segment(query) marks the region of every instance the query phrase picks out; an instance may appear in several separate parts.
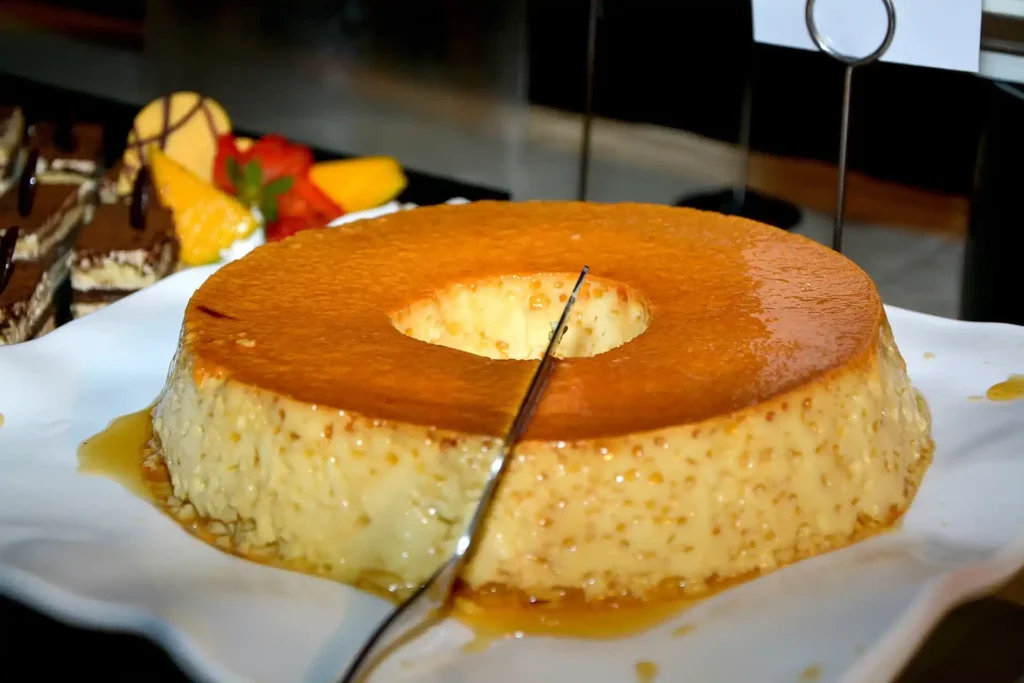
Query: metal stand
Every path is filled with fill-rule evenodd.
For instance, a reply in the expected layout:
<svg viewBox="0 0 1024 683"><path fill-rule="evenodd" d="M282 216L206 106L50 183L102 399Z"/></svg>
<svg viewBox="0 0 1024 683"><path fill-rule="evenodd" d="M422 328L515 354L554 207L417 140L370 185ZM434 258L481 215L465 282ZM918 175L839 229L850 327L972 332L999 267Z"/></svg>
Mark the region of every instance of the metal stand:
<svg viewBox="0 0 1024 683"><path fill-rule="evenodd" d="M601 0L590 0L589 11L585 99L579 158L577 199L584 202L587 198L589 186L589 173L591 157L591 142L593 111L593 98L596 50L597 26L601 10Z"/></svg>
<svg viewBox="0 0 1024 683"><path fill-rule="evenodd" d="M838 52L822 35L816 25L814 14L815 0L807 0L805 14L808 31L813 41L819 50L846 65L844 81L838 167L837 205L833 235L833 249L842 253L842 246L845 208L846 181L849 123L853 72L856 67L874 62L881 58L890 46L895 34L896 26L896 15L893 0L882 0L887 14L887 32L881 44L873 53L861 58L851 57Z"/></svg>

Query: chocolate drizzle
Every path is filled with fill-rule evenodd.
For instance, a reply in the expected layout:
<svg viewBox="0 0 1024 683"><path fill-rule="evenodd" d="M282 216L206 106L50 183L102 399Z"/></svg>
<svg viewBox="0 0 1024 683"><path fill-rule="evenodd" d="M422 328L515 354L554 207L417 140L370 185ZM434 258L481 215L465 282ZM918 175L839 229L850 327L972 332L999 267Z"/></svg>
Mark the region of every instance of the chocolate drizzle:
<svg viewBox="0 0 1024 683"><path fill-rule="evenodd" d="M22 218L30 216L34 203L38 184L37 173L37 167L39 159L39 149L33 148L29 153L19 181L17 201L18 212Z"/></svg>
<svg viewBox="0 0 1024 683"><path fill-rule="evenodd" d="M14 257L16 244L19 234L19 227L15 225L8 228L0 239L0 293L3 293L9 283L15 267Z"/></svg>
<svg viewBox="0 0 1024 683"><path fill-rule="evenodd" d="M137 174L133 187L130 206L129 207L129 222L131 227L136 230L144 230L146 225L146 215L150 201L150 184L149 172L147 167L143 165Z"/></svg>
<svg viewBox="0 0 1024 683"><path fill-rule="evenodd" d="M196 308L201 312L218 319L239 320L238 318L222 312L215 310L204 305L200 305Z"/></svg>

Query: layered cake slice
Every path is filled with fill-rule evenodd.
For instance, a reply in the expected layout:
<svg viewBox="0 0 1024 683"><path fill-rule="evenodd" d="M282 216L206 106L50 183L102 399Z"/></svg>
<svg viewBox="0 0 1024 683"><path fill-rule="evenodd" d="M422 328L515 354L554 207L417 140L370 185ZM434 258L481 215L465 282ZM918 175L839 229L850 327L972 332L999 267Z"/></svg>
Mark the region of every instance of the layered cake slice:
<svg viewBox="0 0 1024 683"><path fill-rule="evenodd" d="M14 249L14 261L36 261L46 263L65 263L65 270L62 279L67 277L66 265L85 212L85 206L80 195L81 186L67 184L46 184L38 182L34 169L37 152L33 149L23 169L17 186L0 196L0 226L21 225L21 236ZM5 228L0 228L1 235Z"/></svg>
<svg viewBox="0 0 1024 683"><path fill-rule="evenodd" d="M94 182L101 165L103 150L103 130L101 126L92 124L76 124L70 127L48 122L39 122L32 127L31 143L33 148L39 150L39 159L37 163L37 171L40 182L48 184L71 184L78 185Z"/></svg>
<svg viewBox="0 0 1024 683"><path fill-rule="evenodd" d="M93 221L81 230L75 245L71 268L72 300L72 315L77 318L92 312L146 287L173 273L177 262L179 248L171 212L157 203L148 201L148 173L141 173L136 177L139 186L128 201L123 200L97 205Z"/></svg>
<svg viewBox="0 0 1024 683"><path fill-rule="evenodd" d="M0 106L0 183L14 176L17 164L18 154L24 137L25 123L22 111L18 106Z"/></svg>
<svg viewBox="0 0 1024 683"><path fill-rule="evenodd" d="M118 187L119 178L123 170L123 163L119 161L104 174L98 181L97 194L99 203L106 203L110 204L129 200L130 194L120 194ZM133 189L130 187L129 192Z"/></svg>
<svg viewBox="0 0 1024 683"><path fill-rule="evenodd" d="M18 227L6 229L0 240L0 345L13 344L29 340L52 330L55 325L54 304L54 292L60 280L54 275L62 267L56 263L50 264L49 269L39 262L16 262L13 257L18 237Z"/></svg>

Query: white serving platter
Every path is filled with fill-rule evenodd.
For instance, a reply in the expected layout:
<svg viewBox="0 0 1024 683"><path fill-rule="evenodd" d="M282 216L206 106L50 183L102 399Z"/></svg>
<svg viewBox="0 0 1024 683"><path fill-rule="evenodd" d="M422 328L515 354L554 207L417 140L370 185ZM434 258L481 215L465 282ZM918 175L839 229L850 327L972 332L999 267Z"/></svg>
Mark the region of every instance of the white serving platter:
<svg viewBox="0 0 1024 683"><path fill-rule="evenodd" d="M927 398L934 415L935 461L899 530L799 564L715 596L638 636L606 641L530 637L497 641L486 648L465 648L475 635L460 623L446 622L393 657L373 680L513 683L576 680L604 683L637 681L637 662L653 662L660 681L880 681L893 677L940 618L953 606L1009 578L1024 562L1024 401L1000 403L972 399L1012 374L1024 372L1024 327L962 323L889 308L890 320L914 381ZM216 551L183 532L165 516L109 479L77 473L77 446L119 416L145 408L162 387L188 297L217 266L186 271L32 342L0 350L0 592L79 625L125 629L155 639L196 680L253 683L327 683L333 680L389 606L384 602L335 583L252 564Z"/></svg>

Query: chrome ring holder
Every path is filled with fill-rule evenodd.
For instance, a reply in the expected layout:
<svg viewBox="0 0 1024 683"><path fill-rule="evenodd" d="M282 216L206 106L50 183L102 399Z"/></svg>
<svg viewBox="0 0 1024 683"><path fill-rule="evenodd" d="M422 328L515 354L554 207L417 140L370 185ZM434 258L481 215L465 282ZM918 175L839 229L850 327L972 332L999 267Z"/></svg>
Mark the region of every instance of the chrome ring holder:
<svg viewBox="0 0 1024 683"><path fill-rule="evenodd" d="M814 16L815 0L807 0L805 12L806 25L811 38L818 49L846 66L845 71L842 107L838 169L837 203L833 235L832 248L838 252L842 253L844 219L846 198L846 180L849 125L853 72L856 67L872 63L880 59L890 47L896 31L896 11L892 0L883 0L887 17L887 29L884 39L876 50L864 57L853 57L839 52L818 30Z"/></svg>

